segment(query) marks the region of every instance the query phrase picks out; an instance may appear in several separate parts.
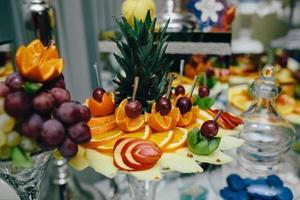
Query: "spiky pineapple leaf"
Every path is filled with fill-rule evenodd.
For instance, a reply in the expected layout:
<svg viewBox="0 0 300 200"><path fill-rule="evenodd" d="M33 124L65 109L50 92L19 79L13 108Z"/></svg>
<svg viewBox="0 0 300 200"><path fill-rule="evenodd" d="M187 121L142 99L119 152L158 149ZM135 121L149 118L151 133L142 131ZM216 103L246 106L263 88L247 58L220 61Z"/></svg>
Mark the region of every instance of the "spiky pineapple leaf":
<svg viewBox="0 0 300 200"><path fill-rule="evenodd" d="M149 108L149 104L165 94L169 80L168 76L172 62L166 54L168 36L167 33L167 25L156 32L155 29L156 19L152 20L149 10L144 21L144 22L135 18L133 27L131 27L127 20L123 17L121 20L114 18L120 30L124 40L115 41L120 51L119 55L114 54L116 59L124 73L120 73L115 76L116 90L116 102L119 103L126 98L130 98L132 94L133 84L135 76L139 76L140 79L136 97L143 105L145 109Z"/></svg>

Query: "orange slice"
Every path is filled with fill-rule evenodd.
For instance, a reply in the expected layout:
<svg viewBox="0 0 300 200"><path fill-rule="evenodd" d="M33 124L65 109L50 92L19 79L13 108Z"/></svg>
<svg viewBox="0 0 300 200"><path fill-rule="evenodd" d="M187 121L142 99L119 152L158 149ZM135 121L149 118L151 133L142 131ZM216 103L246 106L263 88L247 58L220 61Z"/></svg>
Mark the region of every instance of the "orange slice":
<svg viewBox="0 0 300 200"><path fill-rule="evenodd" d="M117 125L115 121L111 121L113 122L110 122L106 124L100 125L101 126L90 127L91 129L91 134L92 136L96 136L105 132L110 131L118 127L117 126Z"/></svg>
<svg viewBox="0 0 300 200"><path fill-rule="evenodd" d="M95 117L91 118L88 122L88 125L90 128L94 127L99 126L113 122L115 122L115 115L113 114L111 115L110 115L102 117Z"/></svg>
<svg viewBox="0 0 300 200"><path fill-rule="evenodd" d="M52 59L41 63L39 67L40 76L32 77L31 78L31 79L36 81L43 82L54 79L55 78L61 74L63 69L63 59ZM29 77L29 74L28 75Z"/></svg>
<svg viewBox="0 0 300 200"><path fill-rule="evenodd" d="M125 106L127 103L127 99L124 100L123 100L115 112L116 118L116 122L119 128L126 132L134 132L144 127L145 125L146 119L145 115L141 115L136 118L128 118L125 112Z"/></svg>
<svg viewBox="0 0 300 200"><path fill-rule="evenodd" d="M144 129L139 130L136 132L131 133L127 133L122 137L127 138L134 138L147 139L151 136L152 132L151 128L147 125L146 125Z"/></svg>
<svg viewBox="0 0 300 200"><path fill-rule="evenodd" d="M196 121L199 116L199 107L197 106L193 106L191 110L191 111L188 112L183 115L181 115L180 119L177 125L177 126L182 127L186 127L196 122Z"/></svg>
<svg viewBox="0 0 300 200"><path fill-rule="evenodd" d="M23 45L19 47L16 53L16 64L18 68L21 66L23 57L24 57L24 54L26 47Z"/></svg>
<svg viewBox="0 0 300 200"><path fill-rule="evenodd" d="M177 150L177 149L182 147L185 146L187 138L188 132L188 130L184 128L176 127L172 130L174 131L174 135L170 142L169 143L163 150L168 152Z"/></svg>
<svg viewBox="0 0 300 200"><path fill-rule="evenodd" d="M53 59L58 59L59 57L58 52L56 46L52 45L48 47L45 51L45 52L40 60L41 63L48 60Z"/></svg>
<svg viewBox="0 0 300 200"><path fill-rule="evenodd" d="M28 44L26 48L30 51L32 52L30 53L42 55L44 53L45 49L46 49L42 43L39 39L36 39L34 40Z"/></svg>
<svg viewBox="0 0 300 200"><path fill-rule="evenodd" d="M117 137L113 139L109 141L109 142L97 147L98 148L95 148L93 149L101 153L109 153L109 154L113 153L113 151L115 144L119 139L118 137Z"/></svg>
<svg viewBox="0 0 300 200"><path fill-rule="evenodd" d="M177 124L180 118L180 112L178 108L173 106L172 107L172 108L168 115L164 115L163 117L160 113L157 113L155 107L156 107L156 103L155 102L152 106L152 110L150 115L149 116L148 122L149 124L152 129L159 132L173 129Z"/></svg>
<svg viewBox="0 0 300 200"><path fill-rule="evenodd" d="M105 93L102 98L102 102L99 102L95 100L92 98L88 98L85 103L90 109L91 113L93 117L106 116L112 114L114 111L114 100L112 95L107 95L109 94Z"/></svg>
<svg viewBox="0 0 300 200"><path fill-rule="evenodd" d="M163 148L168 145L170 141L171 141L174 135L174 131L172 130L167 131L154 133L153 132L149 139L151 141L155 143L161 148Z"/></svg>
<svg viewBox="0 0 300 200"><path fill-rule="evenodd" d="M113 130L101 133L102 134L93 135L91 141L83 145L88 148L96 148L100 146L104 145L117 138L119 139L120 138L124 135L123 131L122 131L119 129L113 129Z"/></svg>

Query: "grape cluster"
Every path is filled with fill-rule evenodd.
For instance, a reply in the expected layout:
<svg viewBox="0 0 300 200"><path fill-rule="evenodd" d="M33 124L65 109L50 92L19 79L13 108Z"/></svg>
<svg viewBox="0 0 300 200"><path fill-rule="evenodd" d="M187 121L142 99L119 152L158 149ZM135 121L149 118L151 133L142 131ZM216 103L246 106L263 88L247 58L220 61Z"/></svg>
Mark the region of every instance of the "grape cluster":
<svg viewBox="0 0 300 200"><path fill-rule="evenodd" d="M78 150L78 144L82 144L88 142L91 138L90 130L86 122L90 119L90 112L88 108L77 102L71 101L69 90L66 90L63 74L53 80L46 82L39 88L33 92L29 92L25 88L26 80L18 73L14 73L9 75L4 83L0 84L0 158L8 158L10 154L10 147L19 146L27 152L32 152L37 150L38 146L42 148L58 148L62 156L69 158L75 155Z"/></svg>

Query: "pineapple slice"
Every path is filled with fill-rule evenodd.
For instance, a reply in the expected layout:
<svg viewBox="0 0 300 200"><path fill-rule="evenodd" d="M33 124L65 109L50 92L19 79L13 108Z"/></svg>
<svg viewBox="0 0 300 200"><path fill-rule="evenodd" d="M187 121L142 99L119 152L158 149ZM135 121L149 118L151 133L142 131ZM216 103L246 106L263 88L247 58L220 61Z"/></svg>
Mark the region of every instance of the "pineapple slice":
<svg viewBox="0 0 300 200"><path fill-rule="evenodd" d="M240 146L244 143L244 140L234 137L230 136L223 136L221 139L221 141L219 145L218 150L225 151L223 150L228 150L239 147Z"/></svg>
<svg viewBox="0 0 300 200"><path fill-rule="evenodd" d="M175 152L186 157L194 160L201 163L208 163L212 164L219 165L231 162L233 159L229 156L225 154L219 150L214 151L214 152L209 155L202 156L200 155L196 155L192 153L187 149L189 148L183 148L178 150Z"/></svg>
<svg viewBox="0 0 300 200"><path fill-rule="evenodd" d="M117 173L118 169L114 166L113 161L113 157L98 152L94 150L88 149L86 151L86 157L90 167L91 167L97 172L109 178L113 178Z"/></svg>
<svg viewBox="0 0 300 200"><path fill-rule="evenodd" d="M161 168L164 169L172 171L177 171L183 173L199 173L203 172L203 169L193 160L182 155L175 153L164 153L158 162Z"/></svg>
<svg viewBox="0 0 300 200"><path fill-rule="evenodd" d="M75 157L72 158L69 162L70 165L77 170L80 171L88 167L89 165L88 161L87 160L85 155L86 151L85 148L84 148L79 145L78 147L78 151Z"/></svg>
<svg viewBox="0 0 300 200"><path fill-rule="evenodd" d="M160 168L158 164L157 164L152 168L144 171L140 171L128 172L128 173L136 177L137 179L142 180L160 180L162 175L161 174Z"/></svg>

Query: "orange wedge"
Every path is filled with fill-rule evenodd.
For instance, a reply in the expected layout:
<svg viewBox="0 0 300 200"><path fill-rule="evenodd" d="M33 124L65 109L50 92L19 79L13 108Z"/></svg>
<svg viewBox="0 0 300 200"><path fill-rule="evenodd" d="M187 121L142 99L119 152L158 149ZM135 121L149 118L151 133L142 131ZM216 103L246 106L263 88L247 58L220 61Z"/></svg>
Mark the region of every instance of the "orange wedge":
<svg viewBox="0 0 300 200"><path fill-rule="evenodd" d="M36 39L34 40L28 44L26 48L31 52L31 53L36 54L42 55L44 53L45 49L46 49L42 43L39 39Z"/></svg>
<svg viewBox="0 0 300 200"><path fill-rule="evenodd" d="M114 112L114 100L112 95L105 93L102 98L102 102L99 102L95 100L92 98L88 98L85 103L89 108L93 117L105 116L110 115Z"/></svg>
<svg viewBox="0 0 300 200"><path fill-rule="evenodd" d="M163 150L169 152L171 152L177 150L177 149L182 147L185 146L187 138L188 132L188 130L184 128L176 127L172 130L174 131L174 135L170 142L169 143Z"/></svg>
<svg viewBox="0 0 300 200"><path fill-rule="evenodd" d="M95 117L91 118L88 122L88 125L90 128L94 127L99 126L113 122L115 122L115 115L113 114L111 115L110 115L102 117Z"/></svg>
<svg viewBox="0 0 300 200"><path fill-rule="evenodd" d="M125 107L127 103L127 99L123 100L115 112L116 118L116 122L119 128L126 132L133 132L137 131L145 126L146 119L145 115L141 115L136 118L130 118L126 115L125 108Z"/></svg>
<svg viewBox="0 0 300 200"><path fill-rule="evenodd" d="M120 138L124 135L124 132L119 129L112 129L114 130L104 132L100 134L94 135L93 136L90 142L87 143L82 146L84 146L88 148L96 148L100 146L104 145L117 138L119 139Z"/></svg>
<svg viewBox="0 0 300 200"><path fill-rule="evenodd" d="M157 144L160 148L164 148L165 147L169 144L172 139L174 135L174 131L173 130L169 130L169 131L160 132L154 133L152 133L149 139L151 141Z"/></svg>
<svg viewBox="0 0 300 200"><path fill-rule="evenodd" d="M166 115L162 116L161 114L156 112L156 103L154 103L152 107L152 110L150 115L149 116L148 123L152 129L159 132L173 129L177 124L180 118L180 112L178 108L172 106L172 108L168 115Z"/></svg>
<svg viewBox="0 0 300 200"><path fill-rule="evenodd" d="M191 111L188 112L182 115L181 116L179 121L177 125L177 126L182 127L186 127L196 122L196 121L199 116L199 107L197 106L193 106L191 110Z"/></svg>
<svg viewBox="0 0 300 200"><path fill-rule="evenodd" d="M137 131L138 132L129 133L127 133L122 137L127 138L132 138L147 139L151 136L152 132L151 128L147 125L146 124L145 128L142 129Z"/></svg>
<svg viewBox="0 0 300 200"><path fill-rule="evenodd" d="M101 126L90 127L91 129L91 134L92 136L96 136L100 134L104 133L108 131L110 131L118 127L117 126L117 125L115 121L111 121L113 122L110 122L106 124L100 125Z"/></svg>
<svg viewBox="0 0 300 200"><path fill-rule="evenodd" d="M22 61L26 47L23 45L19 47L16 53L16 63L17 67L21 66Z"/></svg>
<svg viewBox="0 0 300 200"><path fill-rule="evenodd" d="M117 137L113 139L109 141L109 142L97 147L98 148L95 148L93 149L101 153L113 153L113 151L115 144L119 139L118 137Z"/></svg>
<svg viewBox="0 0 300 200"><path fill-rule="evenodd" d="M52 45L50 46L47 48L46 48L45 52L40 60L40 62L42 62L53 59L58 59L59 57L58 52L56 46Z"/></svg>

